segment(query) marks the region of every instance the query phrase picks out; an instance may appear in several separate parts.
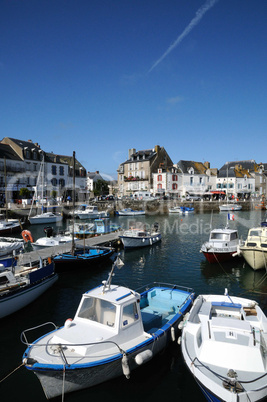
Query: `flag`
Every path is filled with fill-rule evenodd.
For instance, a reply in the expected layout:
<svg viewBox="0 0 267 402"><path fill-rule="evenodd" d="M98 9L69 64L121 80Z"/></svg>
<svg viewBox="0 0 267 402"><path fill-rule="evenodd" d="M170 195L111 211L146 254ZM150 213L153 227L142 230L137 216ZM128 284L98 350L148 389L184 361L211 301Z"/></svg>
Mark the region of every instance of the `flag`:
<svg viewBox="0 0 267 402"><path fill-rule="evenodd" d="M228 220L233 220L234 222L234 214L232 214L228 213Z"/></svg>

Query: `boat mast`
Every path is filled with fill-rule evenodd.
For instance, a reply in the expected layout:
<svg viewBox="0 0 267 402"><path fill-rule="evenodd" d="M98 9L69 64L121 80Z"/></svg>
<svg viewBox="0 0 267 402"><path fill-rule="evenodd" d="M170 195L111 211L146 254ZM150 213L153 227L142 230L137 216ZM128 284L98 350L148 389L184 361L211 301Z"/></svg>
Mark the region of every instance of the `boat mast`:
<svg viewBox="0 0 267 402"><path fill-rule="evenodd" d="M74 242L74 219L75 201L75 151L73 151L73 192L72 196L73 200L73 218L72 235L72 255L74 255L74 251L75 247Z"/></svg>
<svg viewBox="0 0 267 402"><path fill-rule="evenodd" d="M4 157L4 169L5 185L5 199L6 215L6 222L8 219L8 215L7 200L7 179L6 164L6 157Z"/></svg>

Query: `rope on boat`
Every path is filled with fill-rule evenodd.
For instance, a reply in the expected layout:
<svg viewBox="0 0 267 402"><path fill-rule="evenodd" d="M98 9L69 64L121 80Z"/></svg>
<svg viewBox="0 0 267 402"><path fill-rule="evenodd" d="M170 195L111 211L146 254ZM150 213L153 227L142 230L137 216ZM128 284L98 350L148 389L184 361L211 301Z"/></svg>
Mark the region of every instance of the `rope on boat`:
<svg viewBox="0 0 267 402"><path fill-rule="evenodd" d="M1 383L5 380L11 375L14 373L25 364L23 363L21 364L11 372L10 373L0 380L0 384Z"/></svg>

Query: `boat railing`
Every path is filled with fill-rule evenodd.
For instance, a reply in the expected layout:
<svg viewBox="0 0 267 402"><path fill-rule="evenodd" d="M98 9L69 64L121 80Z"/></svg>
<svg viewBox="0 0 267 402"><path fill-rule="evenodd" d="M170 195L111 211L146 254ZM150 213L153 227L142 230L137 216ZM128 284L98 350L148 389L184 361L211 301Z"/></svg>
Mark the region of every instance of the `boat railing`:
<svg viewBox="0 0 267 402"><path fill-rule="evenodd" d="M47 322L42 324L41 324L37 326L27 329L22 332L20 336L21 342L27 346L31 346L32 344L33 343L29 342L26 336L26 333L33 332L38 330L43 327L50 325L53 327L53 331L59 328L52 322Z"/></svg>

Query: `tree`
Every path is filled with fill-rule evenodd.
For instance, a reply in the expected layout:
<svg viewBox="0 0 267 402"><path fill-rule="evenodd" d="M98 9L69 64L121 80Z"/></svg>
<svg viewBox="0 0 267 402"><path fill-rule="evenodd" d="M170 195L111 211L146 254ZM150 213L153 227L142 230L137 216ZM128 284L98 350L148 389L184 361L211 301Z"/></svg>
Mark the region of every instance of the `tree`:
<svg viewBox="0 0 267 402"><path fill-rule="evenodd" d="M106 193L107 195L108 191L108 183L106 181L102 180L97 180L97 181L94 186L94 192L96 196L101 195Z"/></svg>
<svg viewBox="0 0 267 402"><path fill-rule="evenodd" d="M23 199L29 199L31 194L30 190L27 188L21 188L19 192L19 196Z"/></svg>

